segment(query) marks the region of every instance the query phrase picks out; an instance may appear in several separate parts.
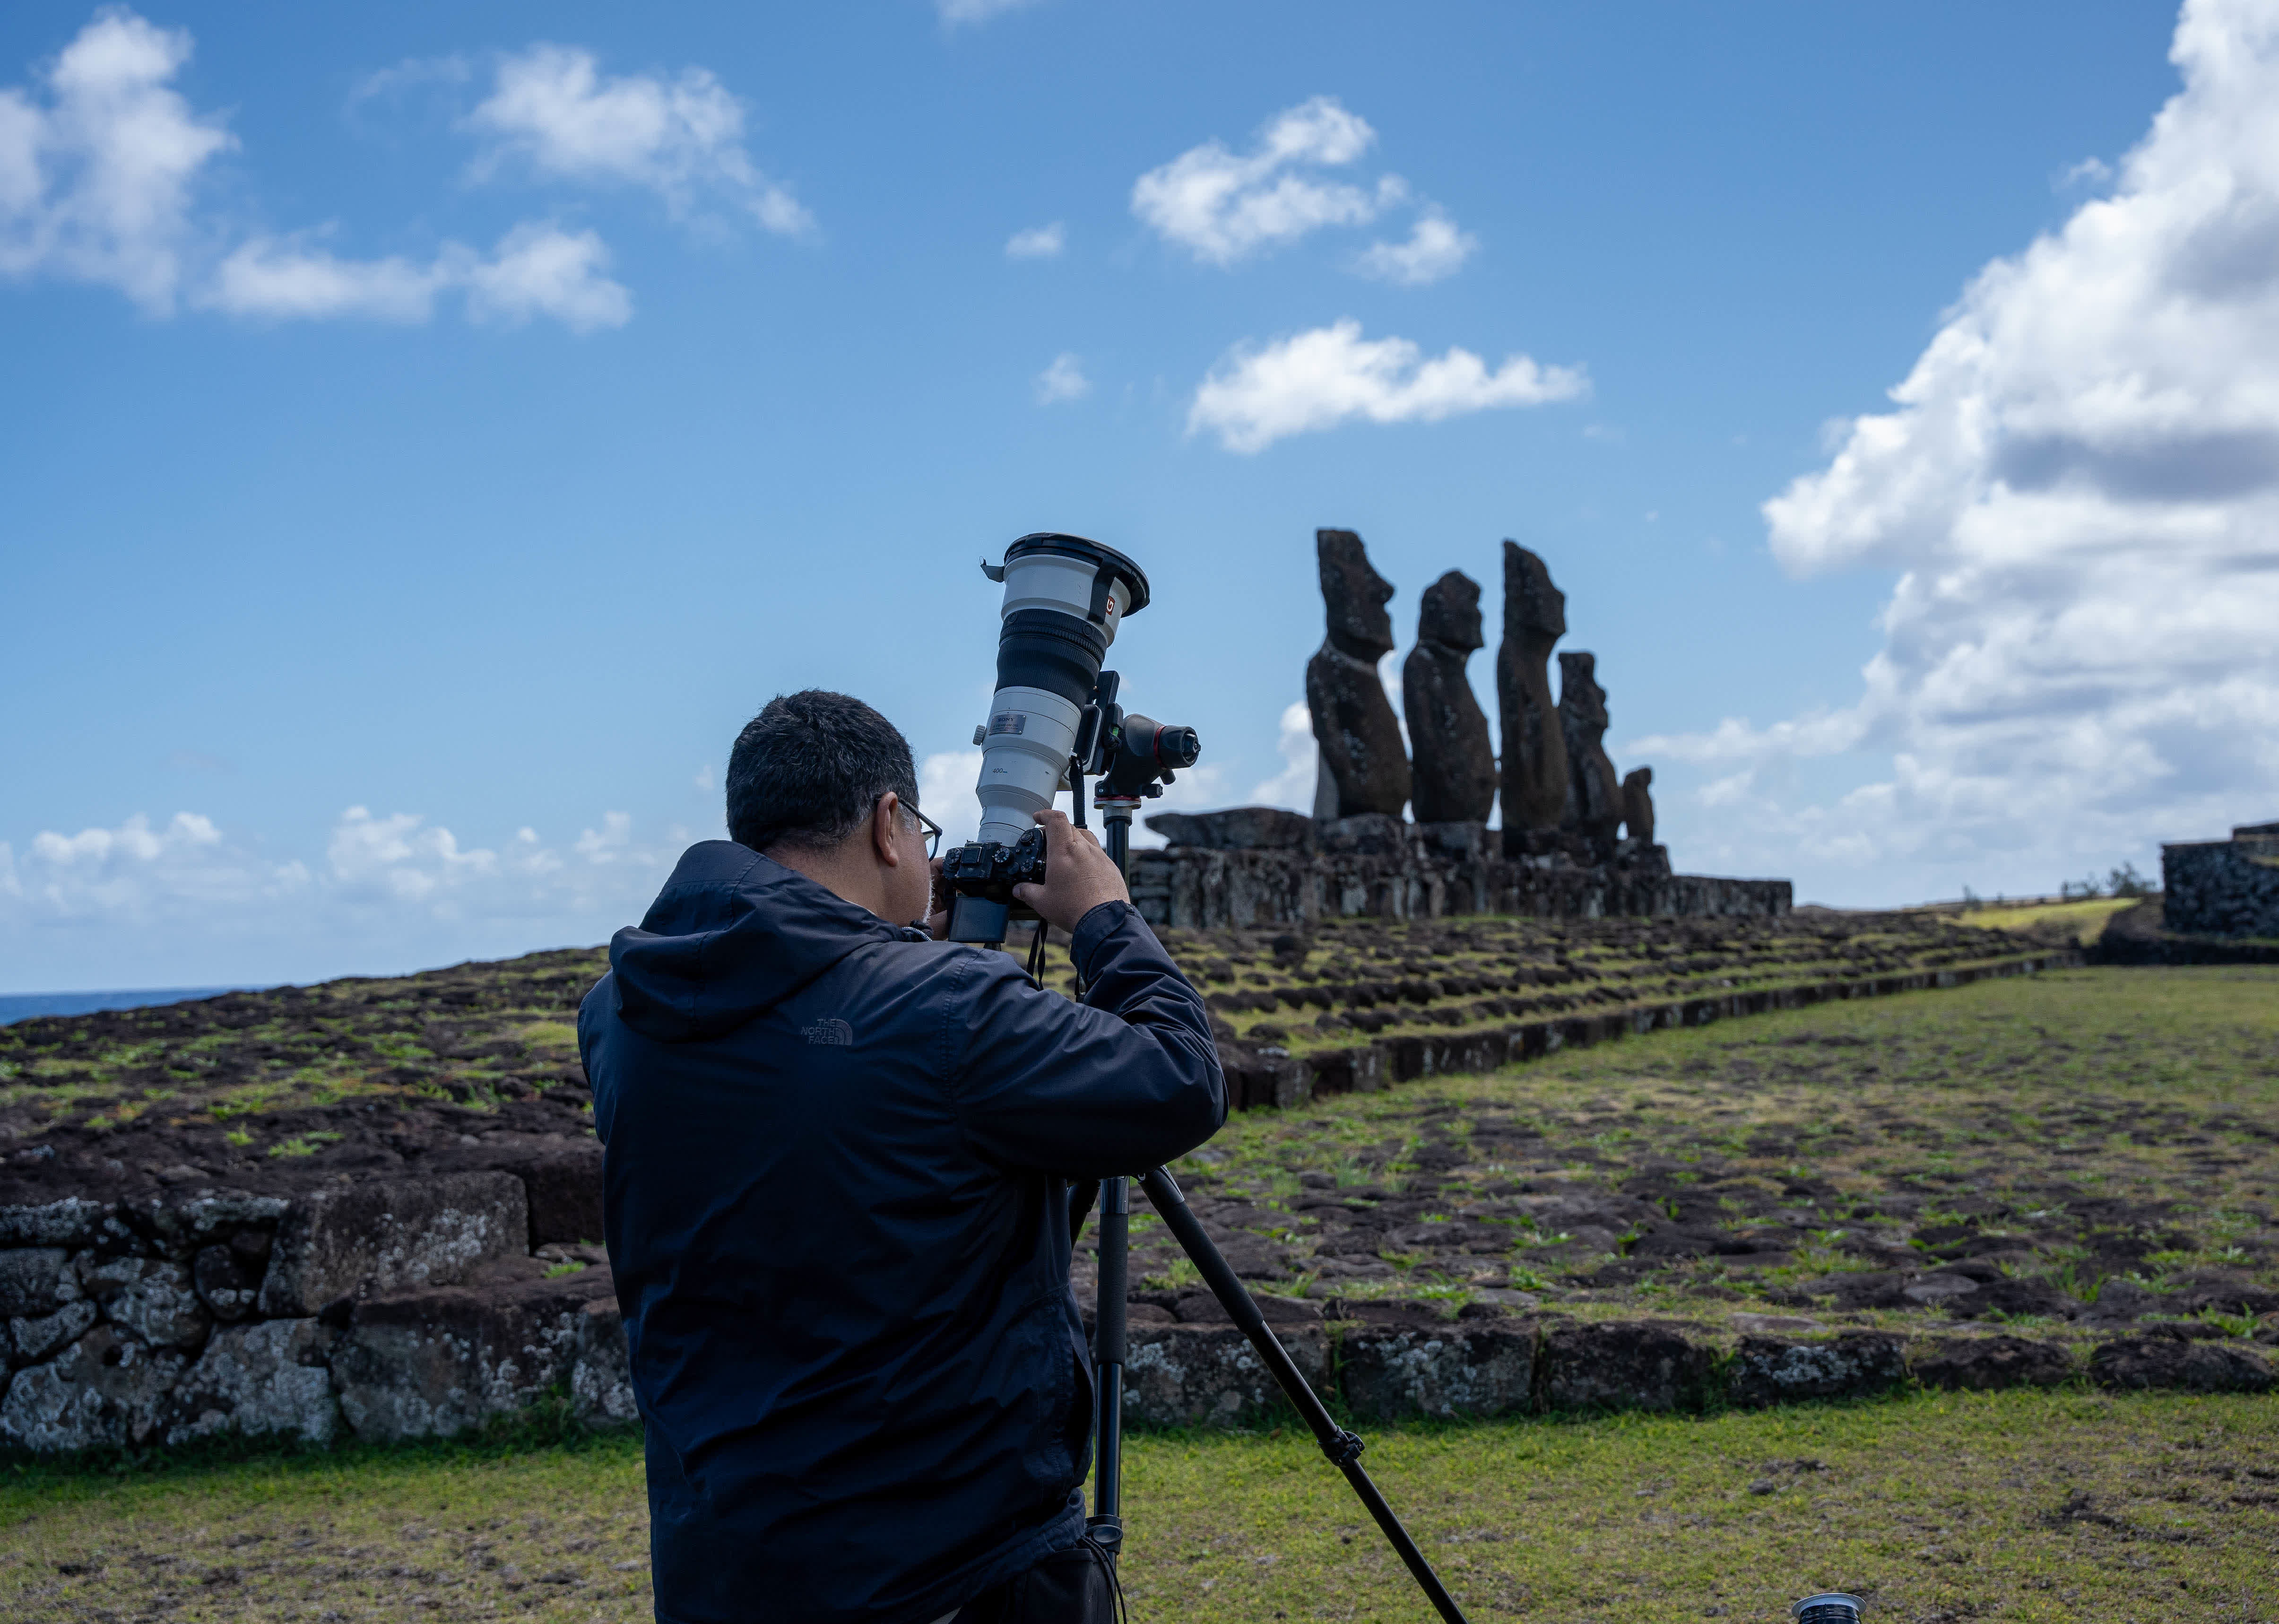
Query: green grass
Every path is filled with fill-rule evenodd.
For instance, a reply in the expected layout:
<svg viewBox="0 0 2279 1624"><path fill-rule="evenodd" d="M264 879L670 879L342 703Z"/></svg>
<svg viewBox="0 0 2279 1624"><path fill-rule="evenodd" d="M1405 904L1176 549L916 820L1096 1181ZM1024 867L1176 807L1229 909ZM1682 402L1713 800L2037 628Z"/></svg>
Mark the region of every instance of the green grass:
<svg viewBox="0 0 2279 1624"><path fill-rule="evenodd" d="M2096 941L2113 915L2137 904L2142 897L2117 897L2010 906L1972 908L1954 916L1961 923L1989 929L2026 931L2049 926L2063 931L2083 946Z"/></svg>
<svg viewBox="0 0 2279 1624"><path fill-rule="evenodd" d="M2236 1270L2279 1289L2279 968L2264 966L2064 970L1945 990L1837 1004L1600 1044L1483 1077L1428 1080L1288 1111L1244 1112L1176 1168L1184 1185L1261 1208L1301 1280L1311 1278L1312 1248L1331 1234L1305 1185L1368 1186L1475 1224L1525 1221L1526 1192L1624 1191L1653 1200L1668 1218L1720 1224L1740 1234L1777 1224L1789 1260L1769 1266L1704 1258L1612 1288L1590 1282L1607 1253L1559 1257L1548 1236L1514 1235L1515 1250L1498 1259L1473 1246L1426 1265L1408 1253L1380 1253L1393 1277L1339 1281L1347 1295L1410 1295L1420 1283L1498 1285L1507 1263L1568 1281L1562 1309L1723 1312L1814 1292L1834 1272L1891 1266L1891 1255L1989 1256L2010 1274L2044 1274L2087 1301L2109 1276L2163 1287L2206 1268ZM1134 1241L1151 1270L1164 1244L1143 1225Z"/></svg>
<svg viewBox="0 0 2279 1624"><path fill-rule="evenodd" d="M1905 1620L2269 1620L2279 1586L2279 1405L2270 1400L2064 1393L1935 1397L1757 1414L1496 1423L1382 1431L1363 1458L1473 1619L1782 1619L1788 1601L1823 1585L1864 1592L1883 1617ZM164 1615L171 1620L648 1619L646 1520L638 1442L619 1436L524 1451L441 1447L181 1466L120 1476L24 1466L0 1482L0 1616L14 1619ZM1140 1435L1129 1451L1125 1579L1135 1621L1424 1620L1430 1612L1339 1477L1301 1435Z"/></svg>

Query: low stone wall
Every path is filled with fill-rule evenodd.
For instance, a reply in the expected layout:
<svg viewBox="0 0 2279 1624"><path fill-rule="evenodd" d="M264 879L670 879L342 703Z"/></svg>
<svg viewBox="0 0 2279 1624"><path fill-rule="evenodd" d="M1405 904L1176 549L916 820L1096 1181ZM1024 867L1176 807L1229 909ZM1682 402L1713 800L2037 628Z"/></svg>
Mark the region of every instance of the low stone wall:
<svg viewBox="0 0 2279 1624"><path fill-rule="evenodd" d="M2230 841L2163 844L2165 924L2168 930L2187 935L2279 938L2279 823L2236 827Z"/></svg>
<svg viewBox="0 0 2279 1624"><path fill-rule="evenodd" d="M1293 1054L1281 1047L1222 1041L1219 1048L1232 1109L1296 1106L1318 1097L1375 1089L1426 1076L1484 1073L1556 1051L1657 1030L1707 1025L1714 1021L1837 1001L1946 988L2083 964L2084 955L2075 950L2052 950L1977 965L1702 995L1663 1004L1631 1004L1600 1014L1575 1014L1502 1027L1378 1038L1368 1043Z"/></svg>
<svg viewBox="0 0 2279 1624"><path fill-rule="evenodd" d="M7 1311L11 1373L0 1410L0 1448L42 1453L183 1443L219 1435L392 1441L454 1435L554 1397L596 1428L635 1422L623 1331L606 1259L589 1248L524 1250L524 1190L510 1174L472 1174L379 1183L283 1200L215 1192L113 1206L80 1200L0 1210L0 1305ZM1931 1335L1815 1328L1805 1320L1748 1321L1722 1335L1684 1323L1523 1317L1484 1301L1446 1320L1429 1304L1261 1299L1308 1382L1366 1420L1505 1416L1595 1409L1675 1411L1866 1396L1907 1384L1983 1389L2084 1380L2113 1387L2266 1392L2275 1381L2265 1354L2191 1323L2094 1343L2030 1341L1988 1328ZM1138 1426L1247 1425L1277 1413L1284 1402L1251 1347L1205 1293L1140 1293L1132 1308L1126 1420Z"/></svg>
<svg viewBox="0 0 2279 1624"><path fill-rule="evenodd" d="M1413 1304L1331 1301L1321 1306L1267 1299L1281 1341L1318 1392L1364 1420L1446 1420L1598 1411L1684 1412L1872 1397L1910 1385L1976 1391L2081 1382L2122 1389L2268 1393L2279 1382L2267 1353L2198 1326L2161 1328L2096 1343L2020 1337L1994 1327L1965 1325L1925 1335L1854 1328L1715 1333L1685 1322L1646 1320L1578 1321L1552 1316L1518 1317L1483 1304L1447 1321ZM1284 1404L1242 1334L1231 1326L1133 1324L1126 1423L1158 1427L1252 1424L1284 1412Z"/></svg>
<svg viewBox="0 0 2279 1624"><path fill-rule="evenodd" d="M82 1198L0 1208L0 1298L9 1375L0 1404L0 1447L43 1452L186 1443L219 1433L283 1435L320 1443L344 1434L388 1440L450 1434L566 1389L578 1412L599 1423L633 1419L624 1343L606 1260L593 1248L548 1246L531 1251L529 1200L523 1180L495 1170L337 1186L284 1197L201 1189L111 1204Z"/></svg>
<svg viewBox="0 0 2279 1624"><path fill-rule="evenodd" d="M1416 839L1393 851L1226 850L1180 846L1131 853L1130 889L1139 912L1158 927L1207 928L1316 921L1333 917L1420 918L1489 914L1583 919L1625 915L1667 917L1779 917L1793 904L1791 881L1675 874L1654 862L1554 867L1477 850L1448 852Z"/></svg>

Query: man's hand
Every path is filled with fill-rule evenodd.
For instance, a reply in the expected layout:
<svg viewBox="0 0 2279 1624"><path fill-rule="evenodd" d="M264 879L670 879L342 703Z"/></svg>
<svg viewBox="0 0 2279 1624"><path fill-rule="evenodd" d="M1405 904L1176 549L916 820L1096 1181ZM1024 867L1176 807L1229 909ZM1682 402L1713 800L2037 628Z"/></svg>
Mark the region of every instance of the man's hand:
<svg viewBox="0 0 2279 1624"><path fill-rule="evenodd" d="M1043 885L1024 884L1013 888L1015 897L1055 927L1070 933L1089 911L1103 903L1130 900L1123 876L1090 831L1076 829L1063 812L1045 809L1035 814L1035 823L1046 832L1047 878Z"/></svg>
<svg viewBox="0 0 2279 1624"><path fill-rule="evenodd" d="M923 926L935 941L946 940L949 922L952 895L941 881L945 858L937 855L930 860L929 870L931 881L929 913Z"/></svg>

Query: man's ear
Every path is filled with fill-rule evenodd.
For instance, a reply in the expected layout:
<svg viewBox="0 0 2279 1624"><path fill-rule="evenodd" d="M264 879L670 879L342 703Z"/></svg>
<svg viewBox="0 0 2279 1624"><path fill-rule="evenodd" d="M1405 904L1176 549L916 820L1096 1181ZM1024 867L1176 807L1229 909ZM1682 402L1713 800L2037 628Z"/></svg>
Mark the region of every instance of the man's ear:
<svg viewBox="0 0 2279 1624"><path fill-rule="evenodd" d="M888 790L875 804L871 827L871 834L875 853L886 866L897 867L902 861L895 839L900 807L898 793Z"/></svg>

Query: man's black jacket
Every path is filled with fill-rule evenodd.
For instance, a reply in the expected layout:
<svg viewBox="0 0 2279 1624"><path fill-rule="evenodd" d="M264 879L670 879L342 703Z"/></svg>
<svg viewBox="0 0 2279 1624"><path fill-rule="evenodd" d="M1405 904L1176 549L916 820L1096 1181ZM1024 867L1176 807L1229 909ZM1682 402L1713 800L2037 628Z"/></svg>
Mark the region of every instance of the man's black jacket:
<svg viewBox="0 0 2279 1624"><path fill-rule="evenodd" d="M1224 1118L1224 1089L1202 1003L1129 904L1102 904L1079 922L1071 951L1087 987L1083 1005L1032 988L1010 955L948 944L886 923L790 869L731 842L690 848L641 925L612 939L610 972L583 1001L578 1031L605 1151L605 1229L645 1428L656 1614L673 1624L925 1624L1080 1536L1093 1379L1072 1289L1065 1179L1140 1172L1202 1143Z"/></svg>

